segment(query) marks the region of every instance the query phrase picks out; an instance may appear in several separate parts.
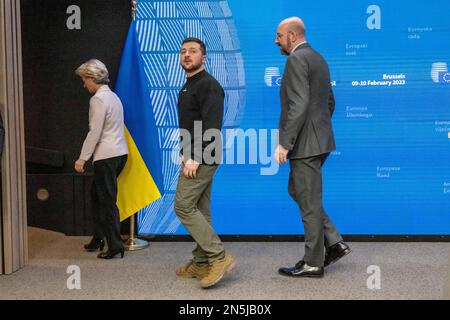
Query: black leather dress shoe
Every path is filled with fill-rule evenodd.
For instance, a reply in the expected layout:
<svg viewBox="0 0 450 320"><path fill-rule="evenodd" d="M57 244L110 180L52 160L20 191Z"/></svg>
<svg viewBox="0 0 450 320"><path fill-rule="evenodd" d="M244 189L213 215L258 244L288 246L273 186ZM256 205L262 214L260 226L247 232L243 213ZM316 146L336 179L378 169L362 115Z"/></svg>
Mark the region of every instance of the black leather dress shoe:
<svg viewBox="0 0 450 320"><path fill-rule="evenodd" d="M113 250L111 251L109 250L105 252L100 253L97 257L101 259L111 259L115 257L116 255L120 253L122 259L124 255L124 250L123 248L118 250Z"/></svg>
<svg viewBox="0 0 450 320"><path fill-rule="evenodd" d="M84 245L84 249L89 252L94 252L98 250L102 251L104 247L105 243L106 242L102 239L100 239L93 237L90 242L89 244Z"/></svg>
<svg viewBox="0 0 450 320"><path fill-rule="evenodd" d="M326 250L324 264L325 267L336 262L340 259L345 256L351 252L349 246L342 241L340 241L334 245L327 248Z"/></svg>
<svg viewBox="0 0 450 320"><path fill-rule="evenodd" d="M323 277L324 275L324 268L322 267L315 267L307 265L303 260L300 260L295 266L290 268L288 267L279 269L279 273L282 275L290 276L295 277Z"/></svg>

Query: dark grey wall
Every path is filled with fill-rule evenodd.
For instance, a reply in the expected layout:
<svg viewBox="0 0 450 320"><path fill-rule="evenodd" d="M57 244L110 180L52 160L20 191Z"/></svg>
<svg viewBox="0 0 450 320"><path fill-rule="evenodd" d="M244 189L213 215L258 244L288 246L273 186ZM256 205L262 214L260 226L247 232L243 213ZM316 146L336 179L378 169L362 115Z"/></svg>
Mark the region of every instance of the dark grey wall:
<svg viewBox="0 0 450 320"><path fill-rule="evenodd" d="M24 96L24 103L26 138L26 146L62 152L64 157L62 168L58 169L42 165L28 165L28 172L73 172L73 162L77 159L83 141L88 129L88 107L89 95L82 86L80 81L74 74L74 70L82 63L91 58L100 59L106 64L110 72L113 87L130 21L130 0L21 0ZM68 30L66 23L70 15L65 12L70 5L78 5L81 10L81 30Z"/></svg>
<svg viewBox="0 0 450 320"><path fill-rule="evenodd" d="M82 86L80 79L74 75L74 70L82 63L91 58L100 59L106 64L110 72L111 88L113 88L123 48L131 17L129 0L21 0L23 67L23 79L25 135L27 166L27 193L28 225L58 231L70 235L89 235L92 230L90 210L90 187L92 179L91 166L87 167L89 173L82 175L74 173L73 165L78 156L84 139L88 130L89 95ZM66 25L67 19L72 15L67 13L67 8L73 4L81 8L81 30L69 30ZM38 193L42 194L42 189L48 193L48 198L43 200L38 198ZM128 223L121 224L125 233L128 228Z"/></svg>

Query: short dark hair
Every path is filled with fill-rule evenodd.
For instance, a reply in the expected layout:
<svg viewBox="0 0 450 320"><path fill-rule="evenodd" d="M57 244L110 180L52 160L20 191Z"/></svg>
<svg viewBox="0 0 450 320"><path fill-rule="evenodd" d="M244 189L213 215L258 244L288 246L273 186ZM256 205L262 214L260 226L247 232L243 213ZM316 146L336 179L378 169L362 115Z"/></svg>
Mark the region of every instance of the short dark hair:
<svg viewBox="0 0 450 320"><path fill-rule="evenodd" d="M197 38L193 37L189 37L184 40L183 39L182 45L189 42L194 42L199 44L203 55L206 55L206 47L204 43L204 42Z"/></svg>

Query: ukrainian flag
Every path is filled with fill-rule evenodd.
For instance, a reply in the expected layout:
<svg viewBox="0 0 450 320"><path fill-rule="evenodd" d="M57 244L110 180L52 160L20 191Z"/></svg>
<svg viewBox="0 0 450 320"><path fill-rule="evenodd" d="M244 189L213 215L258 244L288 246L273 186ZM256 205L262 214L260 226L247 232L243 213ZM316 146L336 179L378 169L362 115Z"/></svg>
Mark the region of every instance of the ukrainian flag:
<svg viewBox="0 0 450 320"><path fill-rule="evenodd" d="M161 161L161 151L159 145L158 135L150 99L149 88L148 88L137 38L135 21L131 22L121 61L116 83L115 92L120 98L124 106L125 134L129 150L128 160L118 179L118 192L117 203L122 221L161 197L163 189L163 179Z"/></svg>

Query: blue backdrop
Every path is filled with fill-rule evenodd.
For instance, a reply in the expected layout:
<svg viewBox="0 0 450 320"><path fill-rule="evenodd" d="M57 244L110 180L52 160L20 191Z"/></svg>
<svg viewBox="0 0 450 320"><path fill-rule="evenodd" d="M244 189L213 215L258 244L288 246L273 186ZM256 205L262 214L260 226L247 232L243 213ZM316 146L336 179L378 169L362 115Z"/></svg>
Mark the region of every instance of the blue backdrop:
<svg viewBox="0 0 450 320"><path fill-rule="evenodd" d="M183 70L179 67L178 52L181 41L185 36L197 36L204 40L209 51L207 68L223 85L227 94L226 104L225 129L240 128L244 130L276 129L280 110L277 78L283 73L285 61L274 41L277 25L283 19L290 16L300 16L306 24L308 42L325 57L329 64L336 101L336 108L333 118L337 149L329 158L324 168L324 207L342 234L448 234L450 230L450 171L449 167L450 145L450 63L450 23L446 16L448 0L410 1L304 1L278 0L178 1L141 1L139 6L137 27L151 92L151 99L159 131L164 161L165 197L139 213L138 225L140 234L187 233L173 213L173 198L178 168L169 161L169 155L176 142L176 96L184 81ZM255 164L222 164L215 178L212 200L213 223L219 234L303 234L299 209L287 194L288 166L281 167L276 175L261 175L261 168L269 165L259 162Z"/></svg>

